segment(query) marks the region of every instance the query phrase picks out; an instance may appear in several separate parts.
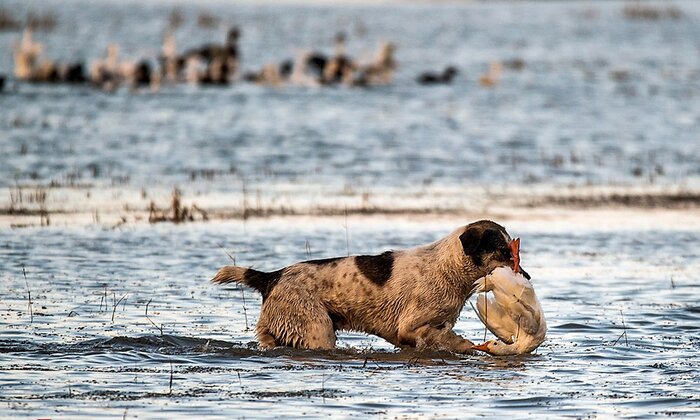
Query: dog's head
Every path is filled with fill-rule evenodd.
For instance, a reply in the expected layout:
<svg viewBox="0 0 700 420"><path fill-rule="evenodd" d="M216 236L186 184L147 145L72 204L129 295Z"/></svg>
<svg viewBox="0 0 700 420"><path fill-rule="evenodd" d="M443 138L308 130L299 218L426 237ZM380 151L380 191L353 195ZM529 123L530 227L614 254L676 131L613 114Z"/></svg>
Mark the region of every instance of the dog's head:
<svg viewBox="0 0 700 420"><path fill-rule="evenodd" d="M516 263L517 255L514 255L514 249L516 253L519 246L519 241L517 246L502 226L494 222L486 220L482 220L468 225L464 228L464 232L459 237L464 253L470 260L479 273L488 274L497 267L506 266L513 268L517 270ZM519 270L528 280L531 276L519 266Z"/></svg>

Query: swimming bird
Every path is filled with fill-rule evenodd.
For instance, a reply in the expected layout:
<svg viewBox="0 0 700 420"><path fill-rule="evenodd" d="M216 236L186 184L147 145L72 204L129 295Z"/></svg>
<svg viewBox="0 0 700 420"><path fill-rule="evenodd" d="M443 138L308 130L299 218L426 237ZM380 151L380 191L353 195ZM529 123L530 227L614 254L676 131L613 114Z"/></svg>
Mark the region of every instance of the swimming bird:
<svg viewBox="0 0 700 420"><path fill-rule="evenodd" d="M498 267L488 275L477 280L472 288L473 293L492 292L493 298L482 295L478 296L475 311L480 319L492 333L500 339L488 341L472 348L494 355L512 355L532 352L544 341L547 329L544 313L531 283L519 270L519 240L514 240L511 246L514 250L514 269L509 267Z"/></svg>
<svg viewBox="0 0 700 420"><path fill-rule="evenodd" d="M458 74L458 69L454 66L450 65L444 69L441 73L432 72L432 71L422 73L417 77L416 81L420 84L424 85L445 84L450 84L455 76Z"/></svg>

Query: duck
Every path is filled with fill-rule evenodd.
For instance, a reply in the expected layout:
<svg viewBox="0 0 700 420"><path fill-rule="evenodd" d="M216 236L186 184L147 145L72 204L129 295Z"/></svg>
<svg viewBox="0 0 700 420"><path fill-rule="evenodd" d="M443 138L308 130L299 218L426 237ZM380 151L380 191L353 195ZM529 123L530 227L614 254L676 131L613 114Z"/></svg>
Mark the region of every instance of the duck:
<svg viewBox="0 0 700 420"><path fill-rule="evenodd" d="M334 55L329 58L324 65L321 83L328 85L341 83L350 84L353 78L353 73L356 69L357 65L351 57L346 54L346 34L340 31L335 37L335 50Z"/></svg>
<svg viewBox="0 0 700 420"><path fill-rule="evenodd" d="M181 74L185 64L185 58L179 57L177 53L176 39L172 32L168 32L164 35L161 55L158 57L161 73L160 78L167 82L173 83L181 81Z"/></svg>
<svg viewBox="0 0 700 420"><path fill-rule="evenodd" d="M214 43L208 43L196 48L186 51L183 56L178 59L179 62L186 63L194 59L206 66L206 71L197 74L197 83L225 85L229 83L236 74L238 70L240 59L240 54L238 44L241 34L240 29L235 26L230 28L227 34L225 43L222 45ZM190 73L187 80L191 81L192 78ZM169 52L173 48L169 48Z"/></svg>
<svg viewBox="0 0 700 420"><path fill-rule="evenodd" d="M458 74L458 69L454 66L450 65L444 69L441 73L432 72L432 71L422 73L417 77L416 81L420 84L425 85L446 84L450 84L455 76Z"/></svg>
<svg viewBox="0 0 700 420"><path fill-rule="evenodd" d="M519 269L519 238L512 243L514 259L514 267L499 267L495 269L488 275L477 280L473 286L472 293L492 292L494 297L488 297L484 294L477 297L476 308L472 307L481 321L499 339L487 341L473 347L473 349L499 356L524 354L529 353L536 349L546 338L547 327L544 313L531 282L526 277Z"/></svg>
<svg viewBox="0 0 700 420"><path fill-rule="evenodd" d="M15 45L14 51L15 69L15 77L20 80L31 80L34 76L40 63L39 60L43 53L43 46L41 43L33 41L33 32L31 28L26 28L23 33L21 41Z"/></svg>
<svg viewBox="0 0 700 420"><path fill-rule="evenodd" d="M366 65L358 66L357 75L352 82L352 86L358 86L362 87L387 85L392 82L396 65L394 55L396 48L394 44L390 42L383 42L380 47L373 61Z"/></svg>
<svg viewBox="0 0 700 420"><path fill-rule="evenodd" d="M91 64L89 74L90 82L95 86L109 92L114 91L120 84L122 76L120 69L121 65L119 61L119 44L113 43L107 47L107 53L105 58L96 60Z"/></svg>

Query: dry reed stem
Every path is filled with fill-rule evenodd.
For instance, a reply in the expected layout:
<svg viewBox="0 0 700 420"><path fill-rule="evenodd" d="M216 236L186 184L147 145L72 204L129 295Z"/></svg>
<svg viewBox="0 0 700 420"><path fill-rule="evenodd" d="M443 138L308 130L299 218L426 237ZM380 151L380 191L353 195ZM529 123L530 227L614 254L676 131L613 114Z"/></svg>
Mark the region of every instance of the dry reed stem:
<svg viewBox="0 0 700 420"><path fill-rule="evenodd" d="M112 323L114 323L114 320L116 309L121 302L129 295L127 294L126 294L120 298L115 304L114 302L113 308L111 320ZM115 297L114 298L115 300Z"/></svg>
<svg viewBox="0 0 700 420"><path fill-rule="evenodd" d="M170 371L169 390L169 394L167 395L172 395L173 377L173 366L172 359L169 359L170 367Z"/></svg>
<svg viewBox="0 0 700 420"><path fill-rule="evenodd" d="M33 323L33 303L31 299L31 292L29 288L24 263L22 266L22 270L28 294L28 306L30 313L30 323Z"/></svg>
<svg viewBox="0 0 700 420"><path fill-rule="evenodd" d="M148 308L151 302L152 302L152 298L151 298L146 305L145 310L145 315L147 319L154 327L160 331L161 336L163 336L163 324L159 327L156 325L148 315Z"/></svg>
<svg viewBox="0 0 700 420"><path fill-rule="evenodd" d="M611 345L611 346L615 346L620 340L624 335L625 338L625 346L629 346L628 342L628 338L627 334L626 325L624 320L624 316L622 310L620 310L621 315L622 319L623 328L623 332Z"/></svg>

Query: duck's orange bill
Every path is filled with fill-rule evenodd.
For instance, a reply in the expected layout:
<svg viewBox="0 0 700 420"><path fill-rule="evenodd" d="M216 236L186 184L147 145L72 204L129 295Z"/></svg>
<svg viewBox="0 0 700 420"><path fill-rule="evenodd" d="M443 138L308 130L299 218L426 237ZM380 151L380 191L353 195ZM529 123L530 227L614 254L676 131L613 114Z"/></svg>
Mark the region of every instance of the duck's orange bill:
<svg viewBox="0 0 700 420"><path fill-rule="evenodd" d="M519 272L519 265L520 261L519 254L520 242L520 238L516 238L510 242L510 247L513 255L514 263L514 272L517 273Z"/></svg>
<svg viewBox="0 0 700 420"><path fill-rule="evenodd" d="M486 342L481 344L473 346L472 347L473 350L477 350L485 352L488 352L487 344Z"/></svg>

